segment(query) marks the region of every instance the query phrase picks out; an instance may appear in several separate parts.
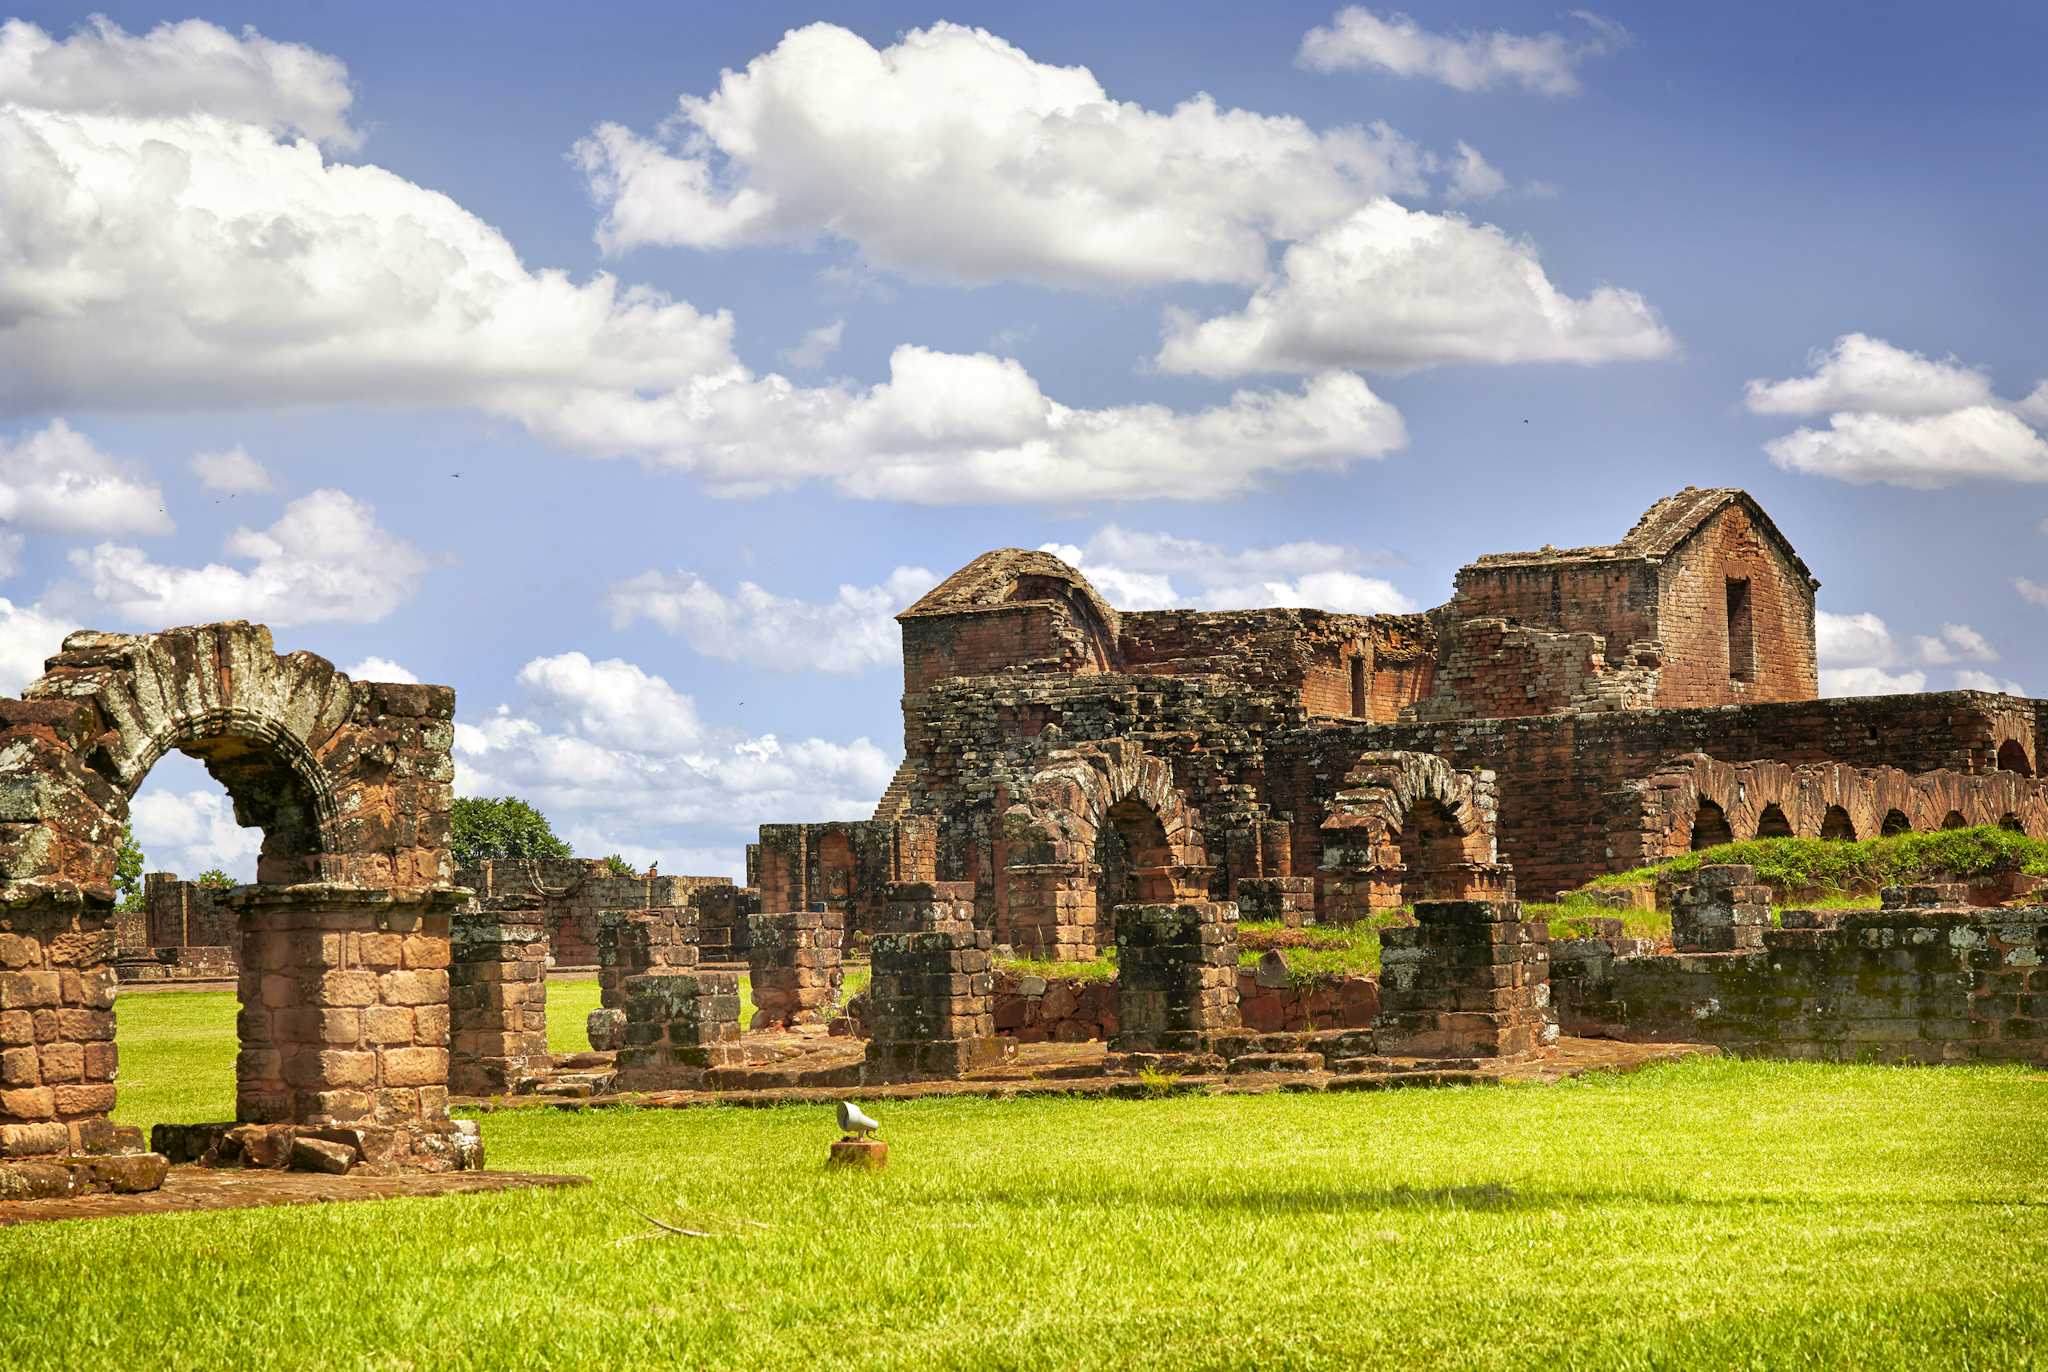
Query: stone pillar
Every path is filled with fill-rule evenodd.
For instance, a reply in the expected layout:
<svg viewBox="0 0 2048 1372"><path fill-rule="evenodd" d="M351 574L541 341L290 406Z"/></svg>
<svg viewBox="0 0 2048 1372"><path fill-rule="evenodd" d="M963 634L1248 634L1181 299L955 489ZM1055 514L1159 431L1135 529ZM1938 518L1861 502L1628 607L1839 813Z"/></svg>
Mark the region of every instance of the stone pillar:
<svg viewBox="0 0 2048 1372"><path fill-rule="evenodd" d="M450 920L453 906L467 894L449 890L407 892L308 884L240 887L229 898L238 911L242 951L240 1049L237 1065L237 1117L244 1123L335 1125L445 1125L449 1063Z"/></svg>
<svg viewBox="0 0 2048 1372"><path fill-rule="evenodd" d="M783 1027L822 1020L836 1001L842 978L842 928L838 917L821 910L757 914L749 917L751 990L756 1008L752 1029Z"/></svg>
<svg viewBox="0 0 2048 1372"><path fill-rule="evenodd" d="M0 1159L140 1149L138 1131L117 1131L107 1118L115 1102L115 942L110 909L103 903L52 896L0 910Z"/></svg>
<svg viewBox="0 0 2048 1372"><path fill-rule="evenodd" d="M449 1088L459 1095L485 1096L513 1092L522 1080L541 1074L550 1066L546 1020L546 961L549 943L541 912L483 911L456 913L451 929L450 1001L451 1033Z"/></svg>
<svg viewBox="0 0 2048 1372"><path fill-rule="evenodd" d="M1555 1023L1549 1019L1548 927L1542 920L1522 922L1519 901L1419 901L1415 907L1418 924L1382 930L1381 1013L1375 1022L1377 1051L1392 1056L1441 1057L1512 1056L1527 1053L1555 1039Z"/></svg>
<svg viewBox="0 0 2048 1372"><path fill-rule="evenodd" d="M993 1063L1014 1051L1014 1042L995 1037L990 932L974 928L974 888L972 883L891 883L886 928L873 936L870 947L874 975L868 991L870 1037L862 1074L864 1083L960 1077L976 1067Z"/></svg>
<svg viewBox="0 0 2048 1372"><path fill-rule="evenodd" d="M1096 956L1096 893L1085 866L1074 862L1009 866L1004 872L1007 895L1003 937L1019 957L1057 961L1087 960Z"/></svg>
<svg viewBox="0 0 2048 1372"><path fill-rule="evenodd" d="M1200 1051L1211 1033L1239 1025L1237 907L1231 902L1186 901L1169 904L1127 904L1116 907L1119 1002L1119 1029L1112 1046L1117 1051Z"/></svg>
<svg viewBox="0 0 2048 1372"><path fill-rule="evenodd" d="M687 906L648 910L609 910L601 912L596 920L601 1006L622 1010L624 1003L624 982L631 977L665 971L688 971L698 966L698 933L695 910Z"/></svg>
<svg viewBox="0 0 2048 1372"><path fill-rule="evenodd" d="M734 1060L733 1046L740 1037L738 977L733 973L656 972L627 977L622 985L622 1042L617 1055L616 1089L626 1092L700 1088L707 1069Z"/></svg>
<svg viewBox="0 0 2048 1372"><path fill-rule="evenodd" d="M1700 866L1691 885L1675 890L1672 899L1673 948L1680 952L1722 952L1755 950L1763 947L1763 932L1771 926L1771 893L1767 886L1756 884L1752 866L1725 864Z"/></svg>

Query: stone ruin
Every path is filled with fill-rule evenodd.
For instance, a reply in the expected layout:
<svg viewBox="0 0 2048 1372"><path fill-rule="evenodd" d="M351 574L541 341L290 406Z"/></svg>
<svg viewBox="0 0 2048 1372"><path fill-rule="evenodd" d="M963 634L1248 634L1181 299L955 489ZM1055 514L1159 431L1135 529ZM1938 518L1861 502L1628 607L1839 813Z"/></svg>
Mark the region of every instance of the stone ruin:
<svg viewBox="0 0 2048 1372"><path fill-rule="evenodd" d="M326 1156L326 1166L441 1170L481 1165L476 1129L448 1118L450 918L459 899L448 854L453 692L440 687L354 681L311 653L278 654L261 626L229 623L140 635L75 632L20 699L0 702L0 1196L66 1194L85 1188L147 1189L161 1182L167 1159L281 1165ZM135 1130L110 1124L117 1084L113 1005L117 982L112 877L128 801L156 761L174 748L198 759L231 795L238 820L264 830L257 883L229 897L240 954L236 1121L213 1126L159 1127L149 1153Z"/></svg>

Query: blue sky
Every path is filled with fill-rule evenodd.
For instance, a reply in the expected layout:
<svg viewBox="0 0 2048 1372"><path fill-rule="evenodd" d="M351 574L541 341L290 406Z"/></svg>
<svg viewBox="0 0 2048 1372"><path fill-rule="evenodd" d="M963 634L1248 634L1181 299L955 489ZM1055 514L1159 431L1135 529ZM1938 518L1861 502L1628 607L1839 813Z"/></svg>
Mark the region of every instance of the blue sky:
<svg viewBox="0 0 2048 1372"><path fill-rule="evenodd" d="M1820 577L1826 690L2039 688L2048 462L2041 177L2043 11L2022 5L1601 6L1597 14L1510 6L1050 5L1002 7L349 7L23 9L0 35L0 504L6 555L0 689L18 689L68 626L138 629L237 615L271 622L281 644L458 688L460 787L526 794L586 851L620 850L673 871L733 871L754 823L865 814L898 756L893 609L985 547L1060 545L1121 605L1307 603L1370 611L1440 604L1457 567L1482 551L1612 540L1654 499L1684 484L1747 486L1773 513ZM197 766L169 759L137 798L137 826L155 865L252 871L254 846Z"/></svg>

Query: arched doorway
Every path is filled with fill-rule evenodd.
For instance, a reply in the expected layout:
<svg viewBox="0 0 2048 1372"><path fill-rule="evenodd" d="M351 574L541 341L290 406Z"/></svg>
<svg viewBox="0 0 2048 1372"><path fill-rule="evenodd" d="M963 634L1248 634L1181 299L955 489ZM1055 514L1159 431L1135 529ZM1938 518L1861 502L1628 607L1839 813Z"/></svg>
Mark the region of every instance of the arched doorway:
<svg viewBox="0 0 2048 1372"><path fill-rule="evenodd" d="M449 916L454 902L448 846L453 695L447 688L355 682L313 654L277 655L263 627L235 622L140 636L76 632L19 701L0 703L0 791L32 799L13 825L35 839L0 846L0 869L13 900L0 915L0 931L30 935L55 983L62 1037L81 1048L113 1039L116 974L108 938L120 833L129 820L129 802L158 761L174 750L197 760L229 794L237 822L264 832L253 884L234 890L241 1003L234 1114L243 1123L391 1127L453 1161L463 1150L447 1114ZM114 1054L100 1054L74 1079L0 1096L0 1123L60 1125L70 1148L103 1124L116 1099ZM58 977L54 949L68 962Z"/></svg>
<svg viewBox="0 0 2048 1372"><path fill-rule="evenodd" d="M1998 821L1998 827L2003 830L2016 833L2024 833L2024 826L2018 815L2014 813L2009 812L2002 815Z"/></svg>
<svg viewBox="0 0 2048 1372"><path fill-rule="evenodd" d="M1951 810L1945 816L1940 827L1944 831L1961 829L1969 827L1966 817L1959 810Z"/></svg>
<svg viewBox="0 0 2048 1372"><path fill-rule="evenodd" d="M1830 806L1824 815L1818 837L1824 840L1855 840L1857 836L1852 819L1847 810L1840 806Z"/></svg>
<svg viewBox="0 0 2048 1372"><path fill-rule="evenodd" d="M1793 827L1780 806L1773 803L1766 806L1759 816L1756 837L1760 839L1767 838L1792 837L1794 833Z"/></svg>
<svg viewBox="0 0 2048 1372"><path fill-rule="evenodd" d="M1696 851L1732 842L1733 834L1725 813L1721 806L1712 800L1701 798L1698 803L1692 826L1689 849Z"/></svg>
<svg viewBox="0 0 2048 1372"><path fill-rule="evenodd" d="M1402 904L1411 905L1420 900L1455 895L1447 879L1458 865L1465 862L1466 839L1451 809L1435 797L1420 797L1412 803L1398 832L1398 844L1403 870L1401 884Z"/></svg>
<svg viewBox="0 0 2048 1372"><path fill-rule="evenodd" d="M1119 905L1137 902L1157 903L1170 901L1175 893L1171 874L1175 859L1161 819L1148 803L1136 796L1128 796L1107 809L1098 828L1094 853L1098 947L1111 947L1115 940L1115 909Z"/></svg>
<svg viewBox="0 0 2048 1372"><path fill-rule="evenodd" d="M1887 811L1881 823L1880 834L1887 837L1912 831L1910 820L1905 813L1897 809L1892 809Z"/></svg>
<svg viewBox="0 0 2048 1372"><path fill-rule="evenodd" d="M2024 745L2017 740L2007 740L1996 750L1996 769L2030 777L2035 773Z"/></svg>

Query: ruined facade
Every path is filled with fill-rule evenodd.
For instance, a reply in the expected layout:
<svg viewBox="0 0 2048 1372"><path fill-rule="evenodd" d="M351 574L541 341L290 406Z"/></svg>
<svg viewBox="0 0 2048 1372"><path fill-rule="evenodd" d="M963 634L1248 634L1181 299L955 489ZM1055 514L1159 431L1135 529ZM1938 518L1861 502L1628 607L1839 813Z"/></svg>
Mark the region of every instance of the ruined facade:
<svg viewBox="0 0 2048 1372"><path fill-rule="evenodd" d="M889 880L971 883L978 923L1021 953L1081 957L1114 944L1111 914L1119 904L1224 899L1273 919L1333 921L1420 899L1544 898L1596 875L1722 839L1782 832L1844 836L1985 821L2048 836L2048 810L2034 776L2043 723L2037 702L1981 692L1821 700L1813 631L1815 580L1781 531L1745 492L1689 489L1657 503L1614 545L1483 556L1459 572L1452 600L1427 614L1358 616L1303 609L1119 612L1056 556L1011 549L981 555L902 613L905 760L869 822L764 826L758 852L762 908L838 912L850 933L874 928Z"/></svg>

